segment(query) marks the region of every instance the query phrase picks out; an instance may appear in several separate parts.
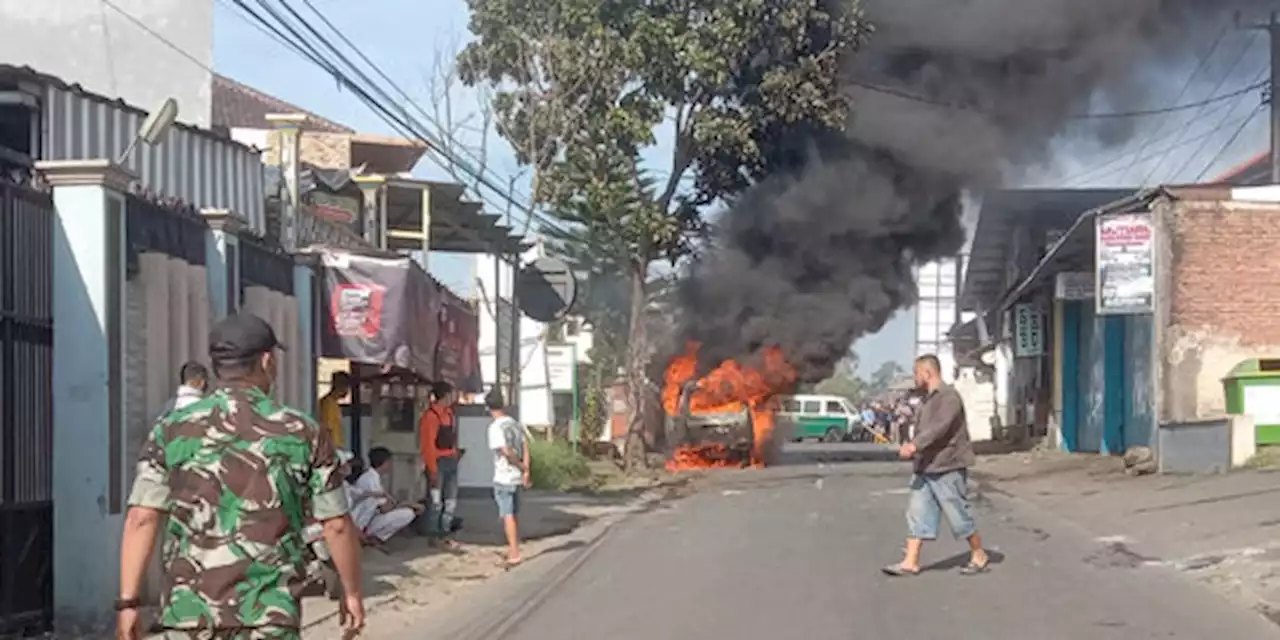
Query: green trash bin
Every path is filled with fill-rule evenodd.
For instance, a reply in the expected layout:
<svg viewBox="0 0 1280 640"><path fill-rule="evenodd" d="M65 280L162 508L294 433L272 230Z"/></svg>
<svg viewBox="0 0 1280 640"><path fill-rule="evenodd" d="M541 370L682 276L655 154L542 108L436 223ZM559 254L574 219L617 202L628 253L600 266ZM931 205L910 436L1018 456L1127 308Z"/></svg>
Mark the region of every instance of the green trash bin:
<svg viewBox="0 0 1280 640"><path fill-rule="evenodd" d="M1223 380L1227 411L1231 414L1249 414L1254 417L1256 428L1256 444L1261 445L1280 445L1280 359L1252 359L1241 362Z"/></svg>

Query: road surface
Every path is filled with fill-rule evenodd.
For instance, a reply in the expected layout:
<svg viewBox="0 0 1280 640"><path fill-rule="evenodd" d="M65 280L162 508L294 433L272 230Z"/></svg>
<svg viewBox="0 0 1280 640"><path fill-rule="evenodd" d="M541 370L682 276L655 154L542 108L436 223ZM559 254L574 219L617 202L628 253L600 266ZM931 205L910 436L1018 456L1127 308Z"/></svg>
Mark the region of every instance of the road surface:
<svg viewBox="0 0 1280 640"><path fill-rule="evenodd" d="M1226 600L1164 566L1153 565L1113 541L1092 539L1071 524L992 495L978 500L979 521L997 564L987 576L961 577L957 572L965 557L962 543L948 539L926 548L927 572L916 578L888 579L878 569L900 558L907 469L899 463L866 460L881 456L871 445L804 445L789 449L784 468L726 473L698 494L622 522L586 552L579 565L501 635L503 640L562 640L566 638L605 638L611 640L776 640L780 639L991 640L1050 640L1280 638L1280 630L1260 616Z"/></svg>

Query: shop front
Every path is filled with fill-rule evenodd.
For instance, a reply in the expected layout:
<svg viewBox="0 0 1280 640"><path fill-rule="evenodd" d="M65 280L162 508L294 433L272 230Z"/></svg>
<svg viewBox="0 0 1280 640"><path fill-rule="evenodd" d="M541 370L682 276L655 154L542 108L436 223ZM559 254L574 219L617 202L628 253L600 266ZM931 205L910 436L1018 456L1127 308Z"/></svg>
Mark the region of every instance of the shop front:
<svg viewBox="0 0 1280 640"><path fill-rule="evenodd" d="M319 252L322 320L319 354L327 360L327 374L339 370L349 373L353 384L347 414L346 442L355 455L363 456L374 447L385 447L393 453L394 466L389 478L389 489L401 499L419 499L423 494L417 425L419 417L427 407L431 384L447 381L464 394L477 394L479 362L476 340L479 318L473 307L433 280L411 257L325 249ZM459 429L464 440L466 433L476 429L465 416L474 412L459 406Z"/></svg>

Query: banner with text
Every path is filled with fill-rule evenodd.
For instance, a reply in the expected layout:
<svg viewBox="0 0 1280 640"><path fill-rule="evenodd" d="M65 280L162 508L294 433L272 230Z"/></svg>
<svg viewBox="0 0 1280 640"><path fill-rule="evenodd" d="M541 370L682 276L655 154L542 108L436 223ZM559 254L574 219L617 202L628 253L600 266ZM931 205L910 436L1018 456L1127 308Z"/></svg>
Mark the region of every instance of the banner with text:
<svg viewBox="0 0 1280 640"><path fill-rule="evenodd" d="M1096 220L1096 305L1098 314L1139 314L1152 312L1154 305L1154 234L1149 213L1127 213L1099 216Z"/></svg>

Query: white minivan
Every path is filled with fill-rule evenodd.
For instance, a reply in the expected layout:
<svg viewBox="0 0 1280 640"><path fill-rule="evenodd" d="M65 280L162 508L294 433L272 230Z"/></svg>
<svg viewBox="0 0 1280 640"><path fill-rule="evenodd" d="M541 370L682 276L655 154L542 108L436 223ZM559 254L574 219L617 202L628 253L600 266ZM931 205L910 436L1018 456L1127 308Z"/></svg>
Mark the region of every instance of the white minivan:
<svg viewBox="0 0 1280 640"><path fill-rule="evenodd" d="M781 398L781 407L777 415L779 433L786 433L790 428L791 440L798 442L808 439L817 439L830 443L871 438L861 426L862 419L860 411L845 397L827 395L795 395Z"/></svg>

